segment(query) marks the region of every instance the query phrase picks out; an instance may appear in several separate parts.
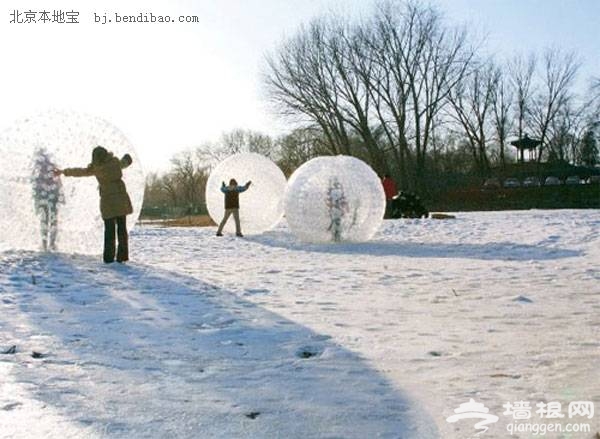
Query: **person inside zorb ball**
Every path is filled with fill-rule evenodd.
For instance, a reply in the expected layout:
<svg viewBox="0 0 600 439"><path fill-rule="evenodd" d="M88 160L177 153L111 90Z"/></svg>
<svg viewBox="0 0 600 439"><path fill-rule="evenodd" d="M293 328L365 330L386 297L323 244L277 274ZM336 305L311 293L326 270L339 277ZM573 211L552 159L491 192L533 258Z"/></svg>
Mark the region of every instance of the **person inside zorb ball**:
<svg viewBox="0 0 600 439"><path fill-rule="evenodd" d="M363 161L349 156L334 156L330 157L318 157L305 163L292 174L288 183L285 196L285 216L291 231L303 241L312 242L325 242L364 241L370 239L381 225L385 210L385 195L379 179L375 172Z"/></svg>
<svg viewBox="0 0 600 439"><path fill-rule="evenodd" d="M56 167L51 156L45 148L41 147L36 149L33 154L33 161L31 180L31 186L34 203L35 211L39 218L40 222L41 245L44 251L52 251L56 250L56 239L58 231L58 219L59 205L64 203L64 199L61 180L55 171Z"/></svg>
<svg viewBox="0 0 600 439"><path fill-rule="evenodd" d="M117 229L117 217L132 213L137 216L141 208L144 189L144 175L134 149L123 133L107 121L90 115L71 112L50 111L19 120L0 134L0 251L11 250L55 251L67 253L96 254L102 252L103 232L107 215L113 217ZM81 179L61 178L59 170L77 165L86 167L76 169L75 174L83 174L97 177ZM123 262L127 259L126 232L134 226L132 221L127 225L123 222L120 234L123 245L117 259ZM106 211L106 205L125 195L128 200L122 200L126 206L114 215ZM100 177L100 161L106 161L104 175ZM108 226L105 238L110 237L111 230ZM67 170L66 175L75 175ZM119 166L114 167L115 159Z"/></svg>
<svg viewBox="0 0 600 439"><path fill-rule="evenodd" d="M217 236L221 235L223 231L234 232L240 236L242 231L246 234L258 234L271 229L280 221L283 215L283 196L285 191L286 179L283 173L277 165L266 157L256 153L239 153L227 157L214 168L207 181L205 194L208 212L214 222L221 225L217 231ZM239 220L227 222L227 212L233 215L239 214ZM251 182L251 189L247 190L247 182ZM238 186L237 182L246 182L246 184ZM222 186L225 181L228 185Z"/></svg>
<svg viewBox="0 0 600 439"><path fill-rule="evenodd" d="M239 214L239 194L246 191L251 186L251 181L249 181L244 185L240 187L235 179L231 179L228 186L223 182L221 186L221 190L224 194L224 201L225 213L216 233L217 236L223 236L222 231L230 216L234 216L236 231L236 236L243 237L241 230L241 226Z"/></svg>

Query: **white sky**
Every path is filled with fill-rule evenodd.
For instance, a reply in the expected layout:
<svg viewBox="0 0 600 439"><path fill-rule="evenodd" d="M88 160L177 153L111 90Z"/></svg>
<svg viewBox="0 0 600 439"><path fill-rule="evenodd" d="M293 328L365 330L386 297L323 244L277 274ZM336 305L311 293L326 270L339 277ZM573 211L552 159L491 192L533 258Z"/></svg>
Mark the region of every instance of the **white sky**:
<svg viewBox="0 0 600 439"><path fill-rule="evenodd" d="M3 62L0 72L0 128L9 125L16 118L50 108L86 111L111 121L126 133L135 146L147 170L164 170L175 152L217 139L222 132L237 128L249 128L275 134L285 131L285 126L270 114L261 96L259 74L265 52L273 50L285 36L293 34L300 24L319 14L331 10L357 14L369 9L372 0L239 0L116 1L32 0L27 1L7 0L0 7L0 47ZM583 76L600 76L600 39L596 31L600 20L600 0L433 0L433 4L439 4L453 22L470 24L480 34L487 34L490 49L508 54L517 51L538 50L550 46L577 50L584 64ZM38 11L47 10L75 10L80 12L79 24L8 24L13 9ZM136 15L143 11L161 15L198 15L201 23L124 23L94 24L94 13Z"/></svg>

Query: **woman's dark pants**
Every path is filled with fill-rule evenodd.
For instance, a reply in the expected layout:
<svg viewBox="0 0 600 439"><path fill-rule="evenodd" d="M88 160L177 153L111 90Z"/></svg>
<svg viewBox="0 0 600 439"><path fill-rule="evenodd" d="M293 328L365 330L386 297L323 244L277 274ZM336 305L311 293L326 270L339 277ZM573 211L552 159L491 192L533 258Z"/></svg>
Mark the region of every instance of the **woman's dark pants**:
<svg viewBox="0 0 600 439"><path fill-rule="evenodd" d="M117 262L123 262L128 260L128 235L126 225L126 216L121 216L104 220L105 227L104 242L104 249L103 258L105 263L110 263L115 261L115 228L118 242L116 257Z"/></svg>

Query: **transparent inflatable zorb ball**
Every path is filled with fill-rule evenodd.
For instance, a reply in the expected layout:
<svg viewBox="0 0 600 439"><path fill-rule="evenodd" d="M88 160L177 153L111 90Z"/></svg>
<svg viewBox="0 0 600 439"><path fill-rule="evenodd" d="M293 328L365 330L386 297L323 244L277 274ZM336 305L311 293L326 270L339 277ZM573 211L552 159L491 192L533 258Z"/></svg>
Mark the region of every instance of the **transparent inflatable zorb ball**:
<svg viewBox="0 0 600 439"><path fill-rule="evenodd" d="M123 179L132 202L135 214L128 216L128 229L132 228L140 212L144 190L144 173L134 149L127 139L115 126L104 120L87 114L52 111L19 120L0 134L0 250L36 250L89 254L98 254L102 252L103 240L103 220L100 213L98 183L95 177L74 178L54 175L55 168L86 167L91 161L93 148L100 144L120 159L127 152L134 158L132 165L123 170Z"/></svg>
<svg viewBox="0 0 600 439"><path fill-rule="evenodd" d="M287 185L285 197L285 216L291 231L301 240L309 242L322 242L365 241L371 238L382 223L385 209L385 195L379 178L369 165L352 156L336 156L318 157L305 163L293 173Z"/></svg>
<svg viewBox="0 0 600 439"><path fill-rule="evenodd" d="M222 182L228 185L231 179L235 179L240 187L244 185L249 181L253 182L248 190L239 194L241 231L245 234L257 234L271 229L281 220L283 213L283 196L285 191L286 179L283 173L277 165L268 158L256 153L240 153L228 157L215 167L211 173L207 182L205 195L208 211L210 216L216 224L220 223L225 213L224 194L221 190ZM232 215L223 229L227 232L235 232L235 222Z"/></svg>

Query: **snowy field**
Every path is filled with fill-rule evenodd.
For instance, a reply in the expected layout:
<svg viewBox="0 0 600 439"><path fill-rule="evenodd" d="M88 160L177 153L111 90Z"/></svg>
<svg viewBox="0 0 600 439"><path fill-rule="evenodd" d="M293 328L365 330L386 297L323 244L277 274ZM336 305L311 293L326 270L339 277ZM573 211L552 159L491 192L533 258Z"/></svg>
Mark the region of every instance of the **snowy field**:
<svg viewBox="0 0 600 439"><path fill-rule="evenodd" d="M0 438L17 438L467 438L476 433L473 420L446 423L457 407L473 397L501 419L477 438L536 437L526 432L509 436L503 404L516 401L560 401L565 409L570 401L593 401L600 412L600 210L458 213L455 220L389 220L371 242L361 244L311 245L299 243L284 226L260 236L215 238L213 228L189 229L138 227L131 236L131 264L106 266L96 257L9 251L0 254L0 352L0 392ZM544 437L592 439L600 429L596 412L587 434L548 433ZM553 422L573 422L566 417Z"/></svg>

